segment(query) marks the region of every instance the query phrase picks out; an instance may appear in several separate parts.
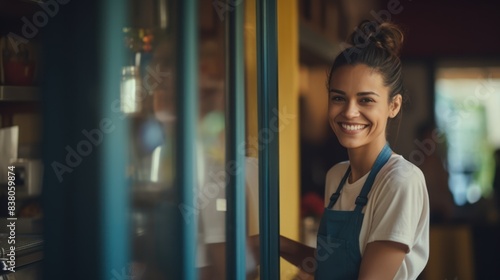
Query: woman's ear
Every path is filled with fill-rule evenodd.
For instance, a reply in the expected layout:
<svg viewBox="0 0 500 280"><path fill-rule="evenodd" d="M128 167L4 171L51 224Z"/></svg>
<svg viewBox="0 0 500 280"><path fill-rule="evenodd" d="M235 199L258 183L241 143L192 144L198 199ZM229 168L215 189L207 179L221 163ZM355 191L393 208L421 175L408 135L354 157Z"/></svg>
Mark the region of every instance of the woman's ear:
<svg viewBox="0 0 500 280"><path fill-rule="evenodd" d="M392 118L396 117L400 110L401 110L402 102L402 95L400 94L398 94L393 97L391 102L390 104L390 108L389 117Z"/></svg>

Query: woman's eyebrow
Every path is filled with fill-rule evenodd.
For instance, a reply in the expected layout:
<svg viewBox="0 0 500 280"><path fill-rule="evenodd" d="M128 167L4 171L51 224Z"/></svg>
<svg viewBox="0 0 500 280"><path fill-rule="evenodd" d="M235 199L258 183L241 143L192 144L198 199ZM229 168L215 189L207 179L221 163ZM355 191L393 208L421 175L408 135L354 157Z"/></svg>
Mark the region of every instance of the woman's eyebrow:
<svg viewBox="0 0 500 280"><path fill-rule="evenodd" d="M375 92L371 91L367 91L365 92L359 92L358 91L357 96L365 96L372 95L381 96ZM347 95L346 94L344 91L337 89L333 89L333 88L328 91L331 93L335 93L343 95Z"/></svg>
<svg viewBox="0 0 500 280"><path fill-rule="evenodd" d="M338 89L336 89L333 88L328 91L331 93L337 93L342 95L346 95L347 94L343 91Z"/></svg>
<svg viewBox="0 0 500 280"><path fill-rule="evenodd" d="M361 92L357 93L357 96L363 96L372 95L381 96L375 92L371 91L366 91L368 92Z"/></svg>

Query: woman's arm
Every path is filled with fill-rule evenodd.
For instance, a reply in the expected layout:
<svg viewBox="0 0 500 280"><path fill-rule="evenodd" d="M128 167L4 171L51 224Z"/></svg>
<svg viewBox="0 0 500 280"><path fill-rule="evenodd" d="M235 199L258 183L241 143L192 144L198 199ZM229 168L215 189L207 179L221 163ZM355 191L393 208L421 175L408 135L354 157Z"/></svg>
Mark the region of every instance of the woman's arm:
<svg viewBox="0 0 500 280"><path fill-rule="evenodd" d="M296 241L290 239L280 235L280 255L286 260L302 270L310 274L314 274L314 271L306 265L311 265L310 260L315 261L315 255L314 257L315 248L310 247ZM306 261L310 261L307 264Z"/></svg>
<svg viewBox="0 0 500 280"><path fill-rule="evenodd" d="M359 280L364 280L393 279L402 263L408 249L407 245L391 241L373 241L375 242L368 243L363 254L359 275Z"/></svg>
<svg viewBox="0 0 500 280"><path fill-rule="evenodd" d="M315 271L306 265L311 265L311 261L315 261L315 248L310 247L303 244L280 235L280 256L295 266L299 268L303 271L309 274L313 275ZM250 236L249 243L253 249L253 255L256 256L256 260L260 265L259 239L259 235ZM309 261L307 263L304 261Z"/></svg>

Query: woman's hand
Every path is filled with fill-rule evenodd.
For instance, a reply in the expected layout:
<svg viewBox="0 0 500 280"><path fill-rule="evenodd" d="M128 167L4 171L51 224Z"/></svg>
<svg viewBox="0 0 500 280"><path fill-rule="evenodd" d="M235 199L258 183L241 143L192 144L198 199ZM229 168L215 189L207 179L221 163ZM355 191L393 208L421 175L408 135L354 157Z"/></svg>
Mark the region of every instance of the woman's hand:
<svg viewBox="0 0 500 280"><path fill-rule="evenodd" d="M295 266L300 268L301 270L310 274L314 274L314 271L312 271L306 267L303 267L307 260L315 260L314 254L315 248L310 247L298 242L283 236L280 236L280 256ZM252 252L257 264L260 264L260 235L254 235L247 238L247 243L248 249Z"/></svg>

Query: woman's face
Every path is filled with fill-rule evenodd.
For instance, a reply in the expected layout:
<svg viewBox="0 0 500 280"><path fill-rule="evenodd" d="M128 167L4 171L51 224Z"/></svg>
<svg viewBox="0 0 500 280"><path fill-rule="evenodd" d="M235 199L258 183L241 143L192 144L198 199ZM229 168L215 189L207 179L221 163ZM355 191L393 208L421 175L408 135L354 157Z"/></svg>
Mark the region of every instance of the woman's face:
<svg viewBox="0 0 500 280"><path fill-rule="evenodd" d="M353 149L371 145L369 144L381 145L385 144L386 140L385 132L388 118L396 116L400 109L401 105L401 95L396 95L389 103L389 88L384 85L382 75L373 69L364 64L358 64L356 65L344 65L333 72L330 83L329 94L329 122L341 145L349 149Z"/></svg>

